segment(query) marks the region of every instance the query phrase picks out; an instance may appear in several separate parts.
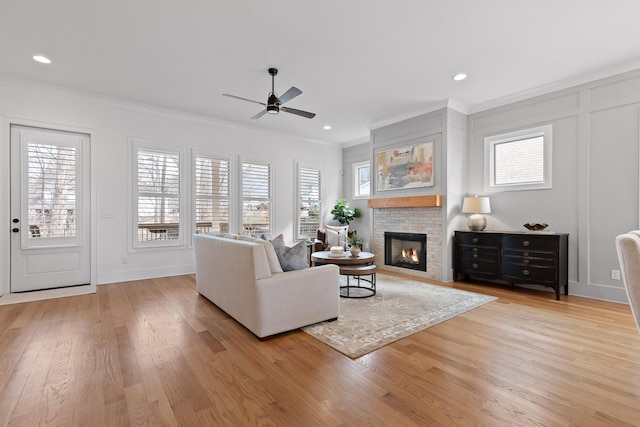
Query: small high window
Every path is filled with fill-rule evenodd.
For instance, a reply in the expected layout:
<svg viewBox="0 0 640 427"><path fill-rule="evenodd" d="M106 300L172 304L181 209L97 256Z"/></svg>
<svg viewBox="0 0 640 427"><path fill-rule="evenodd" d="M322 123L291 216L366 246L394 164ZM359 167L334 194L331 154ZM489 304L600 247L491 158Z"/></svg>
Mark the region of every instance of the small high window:
<svg viewBox="0 0 640 427"><path fill-rule="evenodd" d="M547 189L552 187L551 173L552 133L552 126L548 125L505 134L497 135L485 138L485 191L489 192L522 190Z"/></svg>
<svg viewBox="0 0 640 427"><path fill-rule="evenodd" d="M370 162L366 161L366 162L353 163L353 175L354 189L353 198L365 198L369 196L370 192Z"/></svg>

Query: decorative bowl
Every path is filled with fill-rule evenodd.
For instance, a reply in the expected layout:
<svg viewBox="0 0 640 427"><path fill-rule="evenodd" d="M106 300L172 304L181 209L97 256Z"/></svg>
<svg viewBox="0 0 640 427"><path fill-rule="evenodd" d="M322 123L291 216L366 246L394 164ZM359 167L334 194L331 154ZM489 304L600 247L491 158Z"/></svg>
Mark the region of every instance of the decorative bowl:
<svg viewBox="0 0 640 427"><path fill-rule="evenodd" d="M526 223L525 225L524 223L524 227L531 231L541 231L548 227L548 224L544 223Z"/></svg>

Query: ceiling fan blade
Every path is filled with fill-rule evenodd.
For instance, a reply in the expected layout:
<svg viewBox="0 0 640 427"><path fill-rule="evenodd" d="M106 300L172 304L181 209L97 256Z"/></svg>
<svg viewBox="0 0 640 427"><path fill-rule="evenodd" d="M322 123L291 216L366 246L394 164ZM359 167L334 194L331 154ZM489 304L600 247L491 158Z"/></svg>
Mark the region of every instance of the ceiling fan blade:
<svg viewBox="0 0 640 427"><path fill-rule="evenodd" d="M285 112L297 115L311 119L315 117L317 115L314 113L312 113L296 109L295 109L282 106L281 105L280 110Z"/></svg>
<svg viewBox="0 0 640 427"><path fill-rule="evenodd" d="M256 101L249 99L233 95L224 93L223 96L225 96L233 98L250 102L266 106L266 104L262 102Z"/></svg>
<svg viewBox="0 0 640 427"><path fill-rule="evenodd" d="M249 119L257 119L263 116L267 111L266 109L265 109L261 111Z"/></svg>
<svg viewBox="0 0 640 427"><path fill-rule="evenodd" d="M291 87L290 89L286 91L283 95L279 97L280 104L283 104L296 97L302 93L302 91L295 87Z"/></svg>

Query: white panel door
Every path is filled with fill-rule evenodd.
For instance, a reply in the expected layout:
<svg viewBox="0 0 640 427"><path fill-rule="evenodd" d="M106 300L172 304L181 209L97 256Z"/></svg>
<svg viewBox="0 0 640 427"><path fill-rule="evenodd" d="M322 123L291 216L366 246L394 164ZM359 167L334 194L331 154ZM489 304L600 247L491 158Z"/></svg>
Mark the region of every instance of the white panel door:
<svg viewBox="0 0 640 427"><path fill-rule="evenodd" d="M90 139L88 135L22 126L11 126L11 269L10 282L11 293L88 284L90 283L90 192L89 177Z"/></svg>

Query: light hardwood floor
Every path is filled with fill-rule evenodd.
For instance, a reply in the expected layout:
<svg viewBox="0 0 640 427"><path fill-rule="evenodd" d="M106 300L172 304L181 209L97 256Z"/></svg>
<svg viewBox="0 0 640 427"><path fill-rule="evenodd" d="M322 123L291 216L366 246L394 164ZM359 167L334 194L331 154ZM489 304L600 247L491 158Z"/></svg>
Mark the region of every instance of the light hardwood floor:
<svg viewBox="0 0 640 427"><path fill-rule="evenodd" d="M193 275L101 285L96 294L0 307L0 425L117 426L121 425L336 426L486 425L555 426L640 425L640 338L628 306L564 295L556 302L552 293L488 285L454 283L456 288L499 296L498 300L399 341L354 361L298 330L262 342L197 293Z"/></svg>

